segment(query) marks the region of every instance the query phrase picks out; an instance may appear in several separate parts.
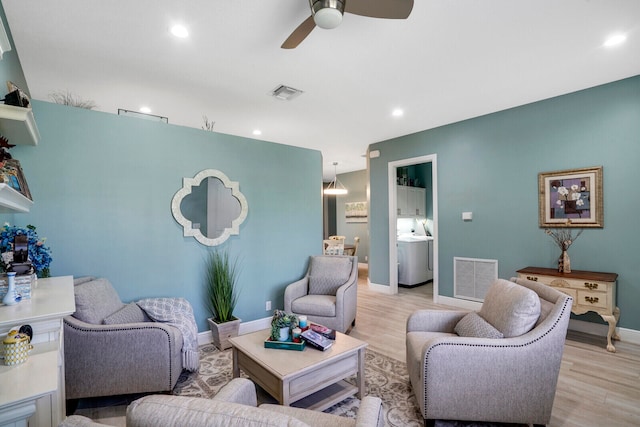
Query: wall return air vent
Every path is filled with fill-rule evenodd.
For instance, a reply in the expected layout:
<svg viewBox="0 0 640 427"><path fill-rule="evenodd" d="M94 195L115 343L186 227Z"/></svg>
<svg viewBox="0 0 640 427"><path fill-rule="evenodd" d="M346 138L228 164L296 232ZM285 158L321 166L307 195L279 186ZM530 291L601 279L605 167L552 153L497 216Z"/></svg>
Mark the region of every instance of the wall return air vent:
<svg viewBox="0 0 640 427"><path fill-rule="evenodd" d="M270 95L280 100L290 101L299 96L304 91L287 86L283 85L279 85L274 89L270 93Z"/></svg>

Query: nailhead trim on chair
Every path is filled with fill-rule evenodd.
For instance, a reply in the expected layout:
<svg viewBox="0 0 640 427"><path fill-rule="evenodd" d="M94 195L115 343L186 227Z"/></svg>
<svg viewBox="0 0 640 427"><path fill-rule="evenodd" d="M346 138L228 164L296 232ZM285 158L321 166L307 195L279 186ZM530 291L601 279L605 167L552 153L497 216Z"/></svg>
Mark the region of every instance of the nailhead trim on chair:
<svg viewBox="0 0 640 427"><path fill-rule="evenodd" d="M169 357L169 368L168 385L167 390L172 390L171 380L174 368L171 357ZM110 329L110 331L128 331L135 330L154 329L158 328L150 327L119 328ZM75 330L86 332L92 332L95 330L82 327L77 327L74 325L70 324L65 321L64 323L68 326ZM168 340L169 344L169 351L171 348L172 340L170 335L167 331L163 329L159 329L160 330L167 335Z"/></svg>
<svg viewBox="0 0 640 427"><path fill-rule="evenodd" d="M469 344L447 343L439 343L431 347L425 355L425 359L423 376L424 390L424 400L425 414L428 405L428 401L426 384L427 368L429 355L434 348L444 345L451 346L485 347L506 348L514 348L525 347L534 343L546 336L554 329L556 328L560 318L563 316L567 309L568 302L572 301L572 297L568 296L562 308L561 314L551 327L541 336L526 343L519 345L510 345L512 344L504 345ZM504 340L496 340L500 341L504 342Z"/></svg>

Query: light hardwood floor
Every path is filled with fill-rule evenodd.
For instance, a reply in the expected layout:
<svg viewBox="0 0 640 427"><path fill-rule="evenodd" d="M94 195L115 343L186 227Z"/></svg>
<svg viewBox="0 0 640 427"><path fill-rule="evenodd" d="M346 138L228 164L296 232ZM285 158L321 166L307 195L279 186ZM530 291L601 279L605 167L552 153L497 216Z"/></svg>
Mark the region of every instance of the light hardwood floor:
<svg viewBox="0 0 640 427"><path fill-rule="evenodd" d="M552 415L550 427L607 427L640 426L640 346L622 342L616 342L617 353L606 352L606 337L597 337L570 331L566 342ZM400 288L398 295L385 295L370 290L367 284L367 270L360 268L359 275L357 322L350 335L368 342L371 349L397 360L405 361L405 322L410 313L418 309L456 309L448 306L434 304L431 284L410 289Z"/></svg>

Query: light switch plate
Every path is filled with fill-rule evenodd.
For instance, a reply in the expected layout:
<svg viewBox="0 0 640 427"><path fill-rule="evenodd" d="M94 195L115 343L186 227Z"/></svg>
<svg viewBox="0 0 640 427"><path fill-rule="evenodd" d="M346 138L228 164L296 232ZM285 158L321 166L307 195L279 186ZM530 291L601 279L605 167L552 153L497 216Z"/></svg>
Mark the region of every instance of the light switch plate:
<svg viewBox="0 0 640 427"><path fill-rule="evenodd" d="M472 219L472 212L463 212L462 215L462 219L465 221L471 221Z"/></svg>

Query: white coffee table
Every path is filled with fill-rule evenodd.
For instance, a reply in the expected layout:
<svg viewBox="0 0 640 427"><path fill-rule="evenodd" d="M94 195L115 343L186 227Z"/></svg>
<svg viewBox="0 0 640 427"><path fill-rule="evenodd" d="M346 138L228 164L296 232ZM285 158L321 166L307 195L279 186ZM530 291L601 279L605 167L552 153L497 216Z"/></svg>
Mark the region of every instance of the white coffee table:
<svg viewBox="0 0 640 427"><path fill-rule="evenodd" d="M266 329L230 339L233 351L233 377L237 378L242 370L256 383L283 405L300 407L321 411L328 408L354 394L362 400L365 389L364 368L364 356L367 343L341 333L336 333L336 339L333 345L325 351L320 351L308 346L302 351L268 348L264 348L264 340L268 338L270 330ZM343 380L354 374L356 375L356 386Z"/></svg>

